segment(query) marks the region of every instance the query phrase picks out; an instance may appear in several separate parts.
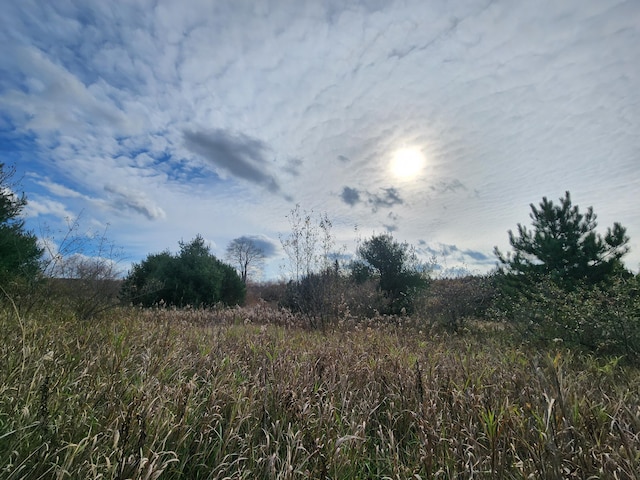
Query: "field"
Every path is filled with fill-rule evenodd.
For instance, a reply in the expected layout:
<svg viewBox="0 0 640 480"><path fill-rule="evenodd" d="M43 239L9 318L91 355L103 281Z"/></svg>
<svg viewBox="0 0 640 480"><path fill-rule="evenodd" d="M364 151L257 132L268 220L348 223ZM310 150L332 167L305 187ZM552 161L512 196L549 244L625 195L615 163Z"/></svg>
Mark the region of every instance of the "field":
<svg viewBox="0 0 640 480"><path fill-rule="evenodd" d="M640 479L640 369L615 357L598 358L564 349L561 343L544 352L514 341L502 325L476 324L454 336L415 322L386 318L342 323L324 331L312 330L293 315L263 306L214 311L114 309L97 320L82 323L62 308L19 314L9 305L0 310L0 479L174 479L255 479L329 478L334 479L527 478Z"/></svg>

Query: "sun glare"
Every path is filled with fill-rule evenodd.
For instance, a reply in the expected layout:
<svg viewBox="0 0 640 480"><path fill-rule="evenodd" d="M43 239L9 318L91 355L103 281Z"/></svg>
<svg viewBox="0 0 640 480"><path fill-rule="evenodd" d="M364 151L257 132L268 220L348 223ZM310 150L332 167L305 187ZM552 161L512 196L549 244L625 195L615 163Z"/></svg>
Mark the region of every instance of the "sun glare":
<svg viewBox="0 0 640 480"><path fill-rule="evenodd" d="M415 176L423 167L425 159L421 152L415 148L404 148L399 150L394 154L391 165L391 169L394 174L395 175L402 178L410 178Z"/></svg>

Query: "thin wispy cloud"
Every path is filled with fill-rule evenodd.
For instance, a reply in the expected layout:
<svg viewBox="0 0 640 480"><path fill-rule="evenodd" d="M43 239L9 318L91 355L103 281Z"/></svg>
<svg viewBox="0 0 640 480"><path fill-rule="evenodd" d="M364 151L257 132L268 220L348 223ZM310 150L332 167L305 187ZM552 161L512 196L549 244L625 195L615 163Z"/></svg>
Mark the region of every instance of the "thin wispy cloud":
<svg viewBox="0 0 640 480"><path fill-rule="evenodd" d="M84 196L82 194L72 189L58 183L47 180L36 180L35 183L45 188L49 192L54 195L58 197L75 198L81 198Z"/></svg>

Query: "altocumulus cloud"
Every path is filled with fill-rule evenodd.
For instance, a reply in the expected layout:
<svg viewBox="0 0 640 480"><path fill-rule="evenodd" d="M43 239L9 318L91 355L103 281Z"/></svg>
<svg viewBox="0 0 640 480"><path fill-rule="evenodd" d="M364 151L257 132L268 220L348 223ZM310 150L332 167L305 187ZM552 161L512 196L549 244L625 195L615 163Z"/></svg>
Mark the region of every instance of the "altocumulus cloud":
<svg viewBox="0 0 640 480"><path fill-rule="evenodd" d="M215 166L234 176L264 187L272 193L280 192L280 186L274 177L268 173L266 168L267 162L266 154L270 150L265 143L260 140L252 138L243 134L233 134L221 129L216 129L208 131L184 131L185 146L188 150L202 157Z"/></svg>

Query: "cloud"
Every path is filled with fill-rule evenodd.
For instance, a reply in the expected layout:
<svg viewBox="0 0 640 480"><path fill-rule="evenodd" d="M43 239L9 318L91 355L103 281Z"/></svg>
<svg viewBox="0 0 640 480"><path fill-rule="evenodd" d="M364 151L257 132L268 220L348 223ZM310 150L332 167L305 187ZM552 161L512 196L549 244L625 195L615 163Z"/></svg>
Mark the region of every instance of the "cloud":
<svg viewBox="0 0 640 480"><path fill-rule="evenodd" d="M300 170L303 165L303 161L298 158L292 158L288 160L287 159L284 171L294 176L300 176Z"/></svg>
<svg viewBox="0 0 640 480"><path fill-rule="evenodd" d="M477 261L482 262L491 261L492 263L495 262L495 259L481 252L472 250L464 250L463 253L468 256Z"/></svg>
<svg viewBox="0 0 640 480"><path fill-rule="evenodd" d="M255 8L242 2L164 1L114 2L42 2L24 0L6 3L0 22L0 142L21 170L39 172L51 185L26 180L26 195L35 201L31 213L86 208L88 217L113 225L119 242L134 248L149 248L149 238L172 239L198 231L207 215L221 245L244 232L263 232L274 239L285 227L286 195L264 195L264 191L295 193L296 201L307 208L323 208L342 226L358 224L363 231L399 225L403 237L412 242L424 236L450 246L467 240L466 250L451 253L467 261L489 262L492 245L507 241L506 231L527 217L529 203L570 190L580 205L593 205L604 225L621 220L633 240L640 237L640 214L634 206L634 181L639 176L638 143L640 92L638 84L640 3L628 0L542 0L542 5L478 0L447 2L360 0L353 2L282 2ZM388 164L393 152L404 146L418 147L425 156L425 169L417 178L390 183ZM164 211L151 200L159 197L171 222L156 222L145 231L137 228L140 218L162 218ZM640 259L637 240L628 259L634 268ZM125 180L130 187L106 193L102 185L120 185ZM401 215L402 223L386 218L391 209ZM39 195L42 187L57 205ZM238 182L261 188L238 189Z"/></svg>
<svg viewBox="0 0 640 480"><path fill-rule="evenodd" d="M268 162L266 155L269 150L265 143L260 140L252 138L243 134L233 134L221 129L217 129L209 131L184 131L185 146L188 150L201 156L215 166L224 170L234 176L262 186L272 193L280 192L280 186L274 177L269 174L266 167Z"/></svg>
<svg viewBox="0 0 640 480"><path fill-rule="evenodd" d="M59 197L74 198L83 198L82 194L70 188L55 182L45 179L47 180L39 180L35 181L35 183L45 188L54 195Z"/></svg>
<svg viewBox="0 0 640 480"><path fill-rule="evenodd" d="M461 249L458 245L439 242L427 242L421 238L416 249L417 253L423 258L431 260L435 260L436 264L435 268L441 276L455 276L479 273L473 268L479 268L485 271L495 266L495 258L481 251L472 249Z"/></svg>
<svg viewBox="0 0 640 480"><path fill-rule="evenodd" d="M391 208L398 205L402 205L404 201L401 196L399 191L394 187L382 188L379 193L372 193L368 191L362 191L352 187L344 186L340 196L341 200L349 206L354 206L359 203L364 202L371 206L373 212L375 212L381 208Z"/></svg>
<svg viewBox="0 0 640 480"><path fill-rule="evenodd" d="M460 182L457 178L449 181L439 181L429 187L431 191L440 194L449 193L449 192L453 193L460 190L467 190L466 186Z"/></svg>
<svg viewBox="0 0 640 480"><path fill-rule="evenodd" d="M265 258L275 257L279 252L279 243L273 240L265 235L244 235L246 236L239 237L240 240L245 239L251 241L257 247L263 251Z"/></svg>
<svg viewBox="0 0 640 480"><path fill-rule="evenodd" d="M41 134L59 132L72 133L74 129L88 130L98 126L109 129L127 126L128 122L125 116L114 104L107 99L99 98L94 89L89 88L76 76L63 67L55 63L43 52L32 46L16 47L8 61L12 63L14 68L23 73L27 79L21 88L7 89L0 98L0 103L13 120L23 124L24 128Z"/></svg>
<svg viewBox="0 0 640 480"><path fill-rule="evenodd" d="M73 216L64 203L47 198L42 198L35 196L37 197L30 198L25 208L25 217L30 218L34 218L39 216L52 215L61 219L72 218Z"/></svg>
<svg viewBox="0 0 640 480"><path fill-rule="evenodd" d="M116 185L105 185L104 190L111 195L114 208L131 210L144 216L150 220L158 220L166 217L164 210L154 204L147 197L143 192Z"/></svg>
<svg viewBox="0 0 640 480"><path fill-rule="evenodd" d="M62 202L38 195L28 202L28 215L34 217L40 215L51 215L61 218L74 218L68 209L70 204L82 211L96 207L104 211L115 210L121 213L124 210L130 210L142 215L151 220L158 220L166 217L164 210L153 203L141 189L134 189L114 184L107 184L103 190L108 194L108 198L96 197L84 194L46 178L42 180L35 180L34 184L44 187L50 194L70 202L69 204L63 204Z"/></svg>
<svg viewBox="0 0 640 480"><path fill-rule="evenodd" d="M390 223L383 223L384 228L389 232L394 232L398 230L398 227L399 215L393 212L389 212L386 217L392 222Z"/></svg>
<svg viewBox="0 0 640 480"><path fill-rule="evenodd" d="M391 208L397 205L403 204L404 202L400 195L399 191L393 187L383 188L381 194L369 194L368 202L372 207L373 211L376 211L380 208Z"/></svg>
<svg viewBox="0 0 640 480"><path fill-rule="evenodd" d="M353 206L360 202L360 193L357 189L345 186L340 196L344 203L349 204L347 205Z"/></svg>

